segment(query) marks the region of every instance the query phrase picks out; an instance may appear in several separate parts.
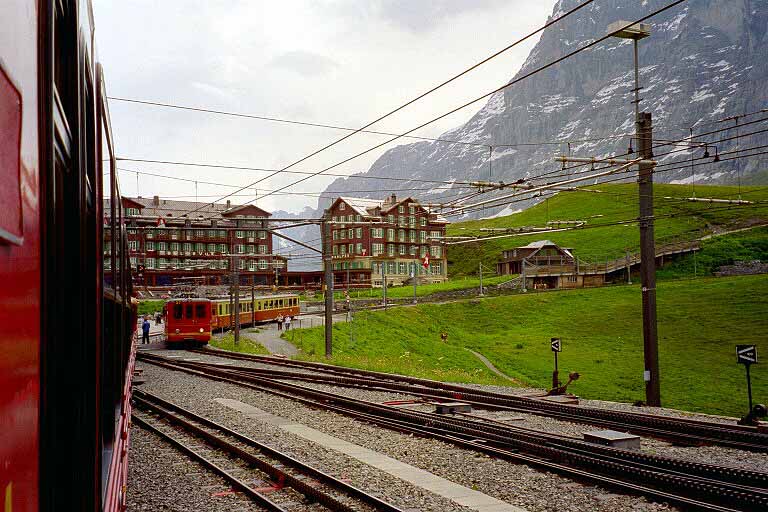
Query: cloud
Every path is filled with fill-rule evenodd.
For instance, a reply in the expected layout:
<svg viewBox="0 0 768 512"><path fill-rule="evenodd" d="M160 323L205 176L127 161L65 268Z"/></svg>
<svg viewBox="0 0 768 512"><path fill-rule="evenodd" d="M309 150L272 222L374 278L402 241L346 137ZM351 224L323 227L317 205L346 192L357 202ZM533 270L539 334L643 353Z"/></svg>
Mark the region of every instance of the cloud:
<svg viewBox="0 0 768 512"><path fill-rule="evenodd" d="M332 59L319 54L305 51L291 51L280 55L274 58L270 61L269 66L273 67L286 69L292 71L301 75L313 77L324 75L331 72L340 65Z"/></svg>

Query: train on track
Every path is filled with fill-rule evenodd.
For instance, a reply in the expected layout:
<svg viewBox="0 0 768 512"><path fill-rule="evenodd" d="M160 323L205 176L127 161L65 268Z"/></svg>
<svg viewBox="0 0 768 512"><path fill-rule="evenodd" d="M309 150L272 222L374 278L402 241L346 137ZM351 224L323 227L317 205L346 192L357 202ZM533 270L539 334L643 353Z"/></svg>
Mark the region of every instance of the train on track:
<svg viewBox="0 0 768 512"><path fill-rule="evenodd" d="M120 195L103 72L95 50L93 13L89 0L0 1L0 250L0 496L0 510L17 512L59 510L120 510L124 508L131 381L134 360L136 315L125 227L119 207ZM104 211L105 198L111 205L111 216Z"/></svg>
<svg viewBox="0 0 768 512"><path fill-rule="evenodd" d="M165 329L166 341L171 344L179 344L187 342L206 344L210 339L213 331L217 329L223 330L233 327L235 319L234 307L229 298L223 299L188 298L168 300L164 305ZM275 295L250 297L242 297L239 302L240 325L254 325L261 322L275 321L279 315L297 317L300 311L299 298L295 293Z"/></svg>

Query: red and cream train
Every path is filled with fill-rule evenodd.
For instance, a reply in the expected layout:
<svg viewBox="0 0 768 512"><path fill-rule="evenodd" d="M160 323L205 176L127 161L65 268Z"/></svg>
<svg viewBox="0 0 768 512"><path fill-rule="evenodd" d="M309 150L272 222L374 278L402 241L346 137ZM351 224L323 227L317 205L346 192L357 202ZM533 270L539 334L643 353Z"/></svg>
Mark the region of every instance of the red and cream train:
<svg viewBox="0 0 768 512"><path fill-rule="evenodd" d="M118 510L124 508L130 404L129 400L133 360L135 320L125 228L119 209L105 217L103 198L120 205L113 144L102 71L95 52L93 13L88 0L0 0L0 284L0 510L18 512L73 510L83 511ZM109 238L108 257L103 255L105 239Z"/></svg>
<svg viewBox="0 0 768 512"><path fill-rule="evenodd" d="M178 299L167 301L164 310L166 339L170 343L190 341L204 344L208 342L214 330L230 328L234 322L234 308L228 299L192 299ZM241 298L239 304L240 325L254 325L258 323L275 320L279 315L295 317L299 315L299 296L294 294L284 294Z"/></svg>

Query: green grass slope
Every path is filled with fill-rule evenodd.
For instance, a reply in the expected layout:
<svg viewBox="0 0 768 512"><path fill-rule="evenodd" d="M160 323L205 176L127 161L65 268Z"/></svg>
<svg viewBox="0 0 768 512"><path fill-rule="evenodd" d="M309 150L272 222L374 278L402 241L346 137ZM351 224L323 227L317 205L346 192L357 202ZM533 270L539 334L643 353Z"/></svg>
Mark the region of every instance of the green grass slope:
<svg viewBox="0 0 768 512"><path fill-rule="evenodd" d="M603 193L573 192L562 192L531 208L517 214L491 219L461 222L449 225L448 236L484 235L479 228L501 228L531 226L542 227L549 221L564 220L586 220L587 229L496 239L483 242L448 246L449 272L450 277L475 274L480 260L492 270L503 249L524 245L540 239L549 239L562 246L574 249L576 255L584 261L597 262L624 256L626 250L633 252L639 251L639 230L636 223L598 227L592 227L636 218L638 214L638 199L637 184L599 184L591 188ZM678 199L691 196L691 186L656 184L654 188L656 224L655 233L657 244L697 238L708 233L714 227L736 228L751 222L768 221L768 203L745 206L686 202ZM733 199L738 196L739 188L732 186L696 186L696 197L725 198ZM768 201L768 186L756 187L741 187L741 198L756 201Z"/></svg>
<svg viewBox="0 0 768 512"><path fill-rule="evenodd" d="M353 324L334 325L334 363L351 366L414 375L450 381L504 384L463 348L469 348L484 354L502 371L533 386L546 387L551 381L552 359L548 338L558 336L564 340L559 364L562 372L579 371L583 377L572 386L572 390L583 397L631 402L644 399L640 290L636 285L514 295L480 300L392 309L386 312L360 312ZM658 289L659 338L663 405L668 407L738 416L746 411L746 387L743 367L735 365L735 344L756 343L760 354L768 354L765 334L768 330L768 275L660 282ZM286 336L301 348L307 358L323 360L323 333L321 328L291 331ZM768 374L761 364L753 368L753 389L757 401L768 402ZM439 334L444 330L450 334L447 343L441 342Z"/></svg>

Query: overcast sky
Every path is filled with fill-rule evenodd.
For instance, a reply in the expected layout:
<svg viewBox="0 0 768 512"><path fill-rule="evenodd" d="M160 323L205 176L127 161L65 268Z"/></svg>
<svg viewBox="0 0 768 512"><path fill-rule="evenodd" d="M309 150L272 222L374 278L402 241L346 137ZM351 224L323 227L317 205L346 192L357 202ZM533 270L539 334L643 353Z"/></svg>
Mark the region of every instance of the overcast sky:
<svg viewBox="0 0 768 512"><path fill-rule="evenodd" d="M164 0L94 0L97 45L109 95L357 128L509 44L546 21L554 0L320 0L308 1ZM118 157L225 164L279 169L342 136L345 132L248 120L111 101L110 106ZM386 131L405 131L509 80L520 67L537 38L510 51L449 86L371 128ZM122 161L121 168L242 186L264 176L265 172L195 168ZM195 199L195 184L141 175L137 185L136 174L121 172L122 194ZM304 171L316 171L384 140L380 136L361 134L293 168ZM256 202L261 208L299 211L305 206L316 206L317 198L294 195L273 195ZM478 104L418 132L433 137L464 122L482 105ZM331 171L346 174L363 171L382 153L381 149ZM235 189L198 183L199 200L211 201ZM321 192L333 178L316 177L293 187L290 191ZM300 175L282 175L259 184L260 194L298 179ZM233 198L240 204L256 197L253 189L247 196Z"/></svg>

